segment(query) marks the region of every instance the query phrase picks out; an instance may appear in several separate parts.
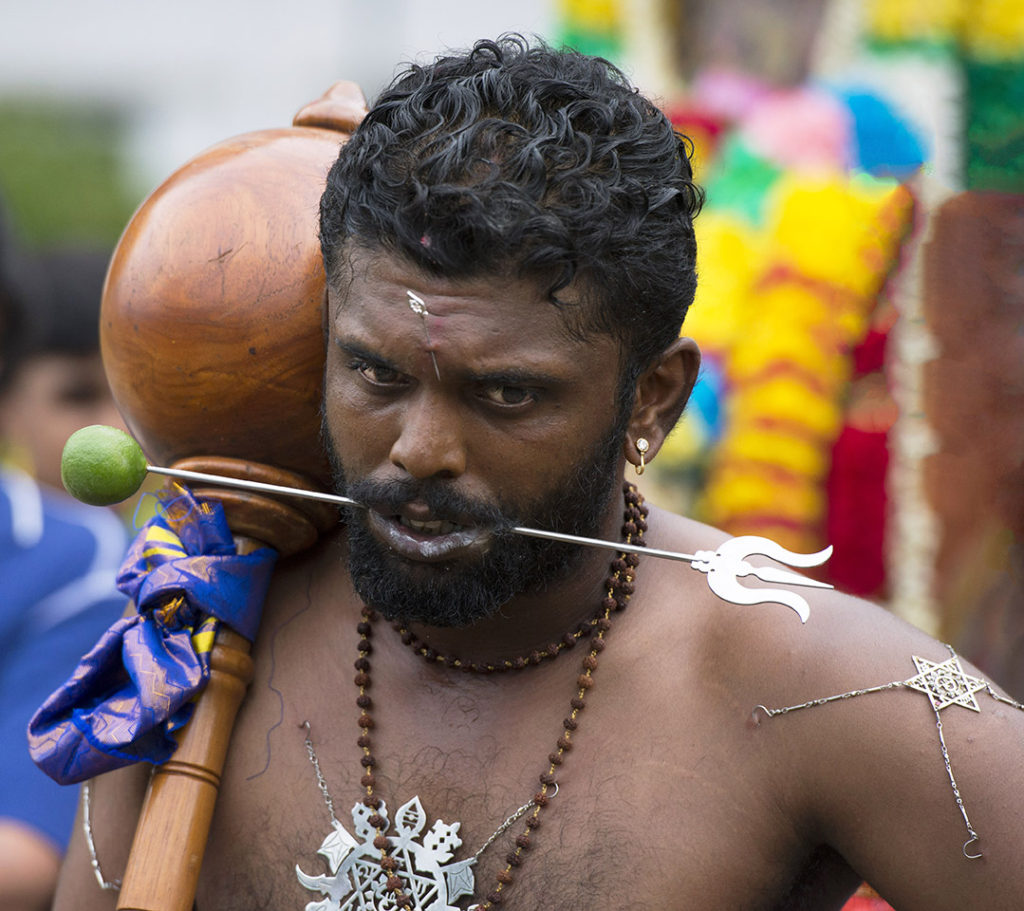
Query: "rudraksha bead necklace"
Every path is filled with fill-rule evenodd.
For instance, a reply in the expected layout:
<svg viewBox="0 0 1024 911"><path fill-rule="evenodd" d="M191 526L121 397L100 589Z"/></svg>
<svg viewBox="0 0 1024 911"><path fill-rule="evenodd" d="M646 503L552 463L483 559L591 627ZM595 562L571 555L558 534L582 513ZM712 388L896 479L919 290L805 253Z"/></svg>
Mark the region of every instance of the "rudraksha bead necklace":
<svg viewBox="0 0 1024 911"><path fill-rule="evenodd" d="M566 633L560 640L540 649L532 651L528 656L520 656L500 659L495 662L479 663L452 656L445 656L424 642L400 622L395 622L392 626L400 635L402 642L430 663L437 663L449 668L471 673L486 674L518 670L537 665L547 659L552 659L563 651L574 647L583 636L595 629L603 611L579 624L575 630Z"/></svg>
<svg viewBox="0 0 1024 911"><path fill-rule="evenodd" d="M570 701L570 711L554 751L548 755L548 769L539 776L540 788L534 797L532 811L527 815L524 832L515 838L515 848L506 855L506 867L497 875L497 884L484 901L474 906L474 911L488 911L502 902L514 879L514 871L523 864L525 852L531 847L533 833L540 825L540 813L548 803L550 789L557 786L557 771L573 744L572 739L598 664L598 656L605 646L605 637L612 624L611 616L626 607L634 590L635 571L640 559L634 553L621 553L612 561L599 616L568 635L559 644L525 658L509 659L492 666L446 658L433 651L416 650L430 661L465 670L487 672L532 666L556 655L582 637L588 627L592 629L588 653L582 663L582 671L576 678L576 693ZM387 874L387 885L396 907L408 909L415 904L399 874L399 863L391 854L391 845L386 833L388 822L378 811L382 801L375 795L377 762L372 752L371 731L375 723L370 713L373 703L367 692L371 685L370 668L371 640L375 612L365 605L357 629L359 636L355 683L359 691L356 703L361 711L358 721L360 733L357 743L363 753L361 763L365 770L360 782L366 793L360 802L374 813L366 821L377 831L372 845L380 852L380 866ZM622 531L626 543L642 544L646 527L647 510L642 496L632 484L624 484L625 510Z"/></svg>

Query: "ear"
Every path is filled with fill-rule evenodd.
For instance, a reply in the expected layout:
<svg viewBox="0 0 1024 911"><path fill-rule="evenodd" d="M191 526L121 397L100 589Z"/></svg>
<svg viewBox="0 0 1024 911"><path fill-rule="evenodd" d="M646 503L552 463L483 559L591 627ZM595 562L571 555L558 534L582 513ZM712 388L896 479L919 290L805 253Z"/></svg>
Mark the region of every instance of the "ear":
<svg viewBox="0 0 1024 911"><path fill-rule="evenodd" d="M679 338L662 354L658 361L644 372L637 381L635 400L624 443L626 460L636 466L640 466L641 456L636 444L639 439L645 439L649 445L643 457L646 464L650 463L681 416L697 379L700 363L700 352L695 342L688 338Z"/></svg>

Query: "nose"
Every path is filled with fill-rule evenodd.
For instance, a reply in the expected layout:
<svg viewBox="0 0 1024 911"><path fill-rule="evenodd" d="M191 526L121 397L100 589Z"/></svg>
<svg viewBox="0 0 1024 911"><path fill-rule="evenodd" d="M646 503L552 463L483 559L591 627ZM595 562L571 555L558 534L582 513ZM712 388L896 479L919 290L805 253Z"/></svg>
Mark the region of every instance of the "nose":
<svg viewBox="0 0 1024 911"><path fill-rule="evenodd" d="M462 475L466 467L466 455L463 435L456 407L441 400L440 395L432 391L424 390L409 400L403 413L401 430L391 449L389 456L391 463L417 479L436 477L451 479Z"/></svg>

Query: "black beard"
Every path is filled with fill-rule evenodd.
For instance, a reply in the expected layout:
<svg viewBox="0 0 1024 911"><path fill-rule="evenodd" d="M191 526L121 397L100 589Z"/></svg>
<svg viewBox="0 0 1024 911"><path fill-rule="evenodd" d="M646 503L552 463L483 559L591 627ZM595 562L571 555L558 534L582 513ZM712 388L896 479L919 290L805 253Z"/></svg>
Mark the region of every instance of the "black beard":
<svg viewBox="0 0 1024 911"><path fill-rule="evenodd" d="M361 599L388 619L444 627L464 627L491 616L515 596L536 594L568 577L584 559L583 546L516 535L510 528L519 525L590 537L598 536L610 501L621 485L616 470L628 412L583 460L573 466L551 490L532 504L486 503L463 497L450 481L406 479L384 482L366 480L347 483L344 472L328 441L337 492L373 507L379 514L397 514L403 504L415 498L427 504L434 518L468 521L494 530L491 545L480 558L417 565L396 555L370 531L365 509L348 508L346 519L349 531L349 572Z"/></svg>

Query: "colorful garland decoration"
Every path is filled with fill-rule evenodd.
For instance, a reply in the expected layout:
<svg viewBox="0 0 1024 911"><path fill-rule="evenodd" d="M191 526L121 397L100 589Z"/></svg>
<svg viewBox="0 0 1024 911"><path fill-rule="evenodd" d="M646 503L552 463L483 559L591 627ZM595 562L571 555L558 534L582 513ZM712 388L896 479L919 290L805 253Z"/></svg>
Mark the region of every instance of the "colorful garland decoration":
<svg viewBox="0 0 1024 911"><path fill-rule="evenodd" d="M688 328L722 364L729 392L725 433L715 449L698 509L702 518L735 534L762 534L795 551L814 551L822 546L827 507L825 485L833 446L842 428L843 396L851 376L851 352L865 336L878 293L894 263L913 206L909 193L894 182L838 175L812 177L787 174L778 179L771 190L767 221L761 234L738 256L736 246L745 233L729 219L709 220L701 227L701 276L728 274L736 263L744 263L743 280L733 272L729 280L734 298L720 296L723 286L706 283ZM733 318L723 321L723 309Z"/></svg>
<svg viewBox="0 0 1024 911"><path fill-rule="evenodd" d="M850 561L832 561L829 579L856 593L884 599L889 593L885 562L890 431L897 417L882 356L895 316L892 306L878 307L878 297L897 262L916 207L911 192L880 176L890 172L904 181L925 158L923 147L882 101L859 89L826 91L812 84L781 92L740 74L701 74L685 107L670 112L683 130L694 129L709 202L697 225L701 287L684 331L702 343L712 389L697 390L717 399L716 408L696 407L664 449L658 465L668 488L684 484L699 516L736 534L751 533L775 537L794 550L846 542ZM1009 0L869 0L864 9L864 44L874 53L952 60L963 75L963 166L954 166L969 189L1024 191L1024 4Z"/></svg>
<svg viewBox="0 0 1024 911"><path fill-rule="evenodd" d="M963 139L965 150L964 184L970 189L1017 193L1024 192L1024 121L1020 112L1024 109L1024 5L1016 0L871 0L868 6L867 27L869 45L882 52L911 52L947 55L957 59L963 76L965 125Z"/></svg>
<svg viewBox="0 0 1024 911"><path fill-rule="evenodd" d="M558 0L559 35L559 43L584 53L601 57L614 61L620 57L623 49L623 12L620 0Z"/></svg>
<svg viewBox="0 0 1024 911"><path fill-rule="evenodd" d="M659 476L667 489L684 487L683 505L704 520L737 534L759 534L778 540L788 549L814 551L824 546L825 523L830 514L826 481L844 422L845 397L853 371L852 354L868 333L879 293L895 264L914 209L910 193L893 178L875 177L850 167L866 156L862 136L873 137L869 156L882 172L917 167L922 156L882 102L862 107L867 115L850 113L845 96L813 86L775 91L744 77L711 73L700 78L695 102L670 112L683 129L718 112L722 118L715 145L702 150L708 203L697 222L699 287L683 332L696 338L705 354L704 371L689 413L658 456ZM898 147L899 168L884 154ZM877 485L877 496L884 497L884 484Z"/></svg>

